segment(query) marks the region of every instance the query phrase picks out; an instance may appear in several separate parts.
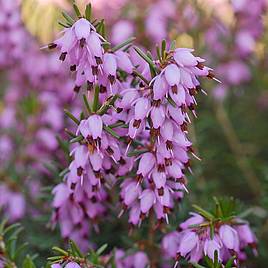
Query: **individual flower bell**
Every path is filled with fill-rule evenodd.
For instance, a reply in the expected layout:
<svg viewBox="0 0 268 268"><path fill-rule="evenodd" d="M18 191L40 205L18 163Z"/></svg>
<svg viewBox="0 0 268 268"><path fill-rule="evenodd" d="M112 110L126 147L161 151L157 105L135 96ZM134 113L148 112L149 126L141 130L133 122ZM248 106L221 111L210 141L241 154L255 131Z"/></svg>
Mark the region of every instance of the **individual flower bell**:
<svg viewBox="0 0 268 268"><path fill-rule="evenodd" d="M169 64L164 70L165 77L168 84L168 85L172 87L176 87L180 82L180 71L177 65L173 64Z"/></svg>
<svg viewBox="0 0 268 268"><path fill-rule="evenodd" d="M154 192L152 190L148 189L145 189L141 194L139 198L140 198L140 203L141 213L145 214L145 216L150 209L155 203L156 202L156 198Z"/></svg>
<svg viewBox="0 0 268 268"><path fill-rule="evenodd" d="M180 241L181 235L176 231L172 232L171 232L164 236L162 240L161 247L164 254L168 257L170 257L175 258L176 256Z"/></svg>
<svg viewBox="0 0 268 268"><path fill-rule="evenodd" d="M177 49L176 49L174 54L174 58L177 64L181 67L192 67L197 65L198 63L198 62L197 58L191 53L195 50L191 49L183 48L179 48Z"/></svg>
<svg viewBox="0 0 268 268"><path fill-rule="evenodd" d="M198 242L198 237L196 233L194 232L187 232L182 238L180 242L180 245L178 251L181 255L182 256L184 257L196 247Z"/></svg>
<svg viewBox="0 0 268 268"><path fill-rule="evenodd" d="M115 52L116 59L118 68L119 68L129 74L131 74L133 71L134 67L128 54L128 53L125 52L121 50L119 50Z"/></svg>
<svg viewBox="0 0 268 268"><path fill-rule="evenodd" d="M69 28L63 29L63 36L52 43L48 45L48 48L57 48L61 51L60 60L63 61L67 61L71 71L76 72L75 91L79 91L80 87L86 82L91 85L97 78L96 77L100 70L99 65L103 64L103 59L104 51L102 45L104 38L96 32L95 28L89 21L84 18L80 18Z"/></svg>
<svg viewBox="0 0 268 268"><path fill-rule="evenodd" d="M214 261L215 261L215 254L216 252L219 260L220 261L222 261L222 258L220 254L220 249L223 247L219 244L216 234L214 238L215 239L206 239L204 243L204 254Z"/></svg>
<svg viewBox="0 0 268 268"><path fill-rule="evenodd" d="M103 65L104 73L107 75L110 82L112 85L115 82L117 66L116 58L114 54L110 53L105 53L103 59Z"/></svg>
<svg viewBox="0 0 268 268"><path fill-rule="evenodd" d="M222 241L224 246L229 249L231 250L235 250L237 253L239 249L239 239L237 231L233 228L228 225L222 225L219 229L219 234L220 238Z"/></svg>

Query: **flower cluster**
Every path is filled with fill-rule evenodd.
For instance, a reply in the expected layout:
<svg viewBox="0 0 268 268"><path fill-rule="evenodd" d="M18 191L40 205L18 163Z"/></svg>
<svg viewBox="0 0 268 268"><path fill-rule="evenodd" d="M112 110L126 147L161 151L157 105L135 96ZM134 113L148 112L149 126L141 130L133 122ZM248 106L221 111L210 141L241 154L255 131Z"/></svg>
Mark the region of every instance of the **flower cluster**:
<svg viewBox="0 0 268 268"><path fill-rule="evenodd" d="M81 18L74 23L70 28L66 28L63 32L63 36L47 47L52 48L59 48L61 52L60 60L67 61L71 71L76 73L75 87L73 91L77 92L80 90L81 86L87 83L87 89L91 90L98 80L102 93L109 91L109 94L117 92L120 86L116 78L116 73L119 68L128 73L132 73L133 66L132 66L127 54L123 51L119 51L114 53L104 51L103 46L106 41L103 36L98 33L95 27L86 18Z"/></svg>
<svg viewBox="0 0 268 268"><path fill-rule="evenodd" d="M129 125L128 132L129 145L134 139L139 139L144 142L144 150L147 151L140 156L135 179L130 178L124 181L121 185L121 196L124 210L130 208L130 223L134 225L138 224L149 212L153 208L156 214L158 220L168 219L167 215L173 208L176 201L183 197L183 192L186 188L187 182L185 172L187 168L190 169L190 158L189 153L198 158L194 153L192 148L192 144L187 137L187 125L191 122L189 114L189 110L196 116L195 108L196 104L195 96L201 89L200 84L197 78L201 76L213 78L211 70L203 65L204 60L198 57L193 56L192 50L183 48L172 50L167 52L167 58L165 62L157 62L157 68L159 68L159 73L149 82L137 88L126 89L121 92L122 98L117 104L119 113L127 113L127 120L124 121Z"/></svg>
<svg viewBox="0 0 268 268"><path fill-rule="evenodd" d="M240 261L246 260L245 247L250 246L253 250L255 254L257 254L256 247L256 239L248 224L239 218L234 218L231 220L226 222L222 221L217 222L213 227L213 232L211 231L211 227L204 217L196 213L191 213L191 217L184 222L180 224L180 231L175 231L168 234L162 239L162 247L167 257L175 258L178 260L182 257L187 259L192 262L197 263L206 256L215 261L215 253L220 262L225 263L234 256L236 265Z"/></svg>

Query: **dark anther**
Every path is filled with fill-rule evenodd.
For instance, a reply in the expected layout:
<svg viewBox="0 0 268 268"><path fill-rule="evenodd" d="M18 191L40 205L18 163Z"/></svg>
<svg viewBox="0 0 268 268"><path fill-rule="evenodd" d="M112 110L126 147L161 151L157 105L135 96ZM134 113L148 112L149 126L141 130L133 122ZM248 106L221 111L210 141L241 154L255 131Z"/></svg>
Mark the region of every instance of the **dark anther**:
<svg viewBox="0 0 268 268"><path fill-rule="evenodd" d="M57 44L53 43L49 43L51 44L48 44L48 48L51 49L53 49L57 47Z"/></svg>
<svg viewBox="0 0 268 268"><path fill-rule="evenodd" d="M87 81L87 90L90 91L93 89L93 82L91 82Z"/></svg>
<svg viewBox="0 0 268 268"><path fill-rule="evenodd" d="M165 165L167 166L171 166L172 164L172 158L165 158Z"/></svg>
<svg viewBox="0 0 268 268"><path fill-rule="evenodd" d="M70 71L74 72L75 70L76 72L76 65L71 65L70 67Z"/></svg>
<svg viewBox="0 0 268 268"><path fill-rule="evenodd" d="M111 84L114 84L115 82L115 76L111 75L109 75L108 78Z"/></svg>
<svg viewBox="0 0 268 268"><path fill-rule="evenodd" d="M178 92L178 90L177 85L174 85L171 87L172 91L173 94L177 94Z"/></svg>
<svg viewBox="0 0 268 268"><path fill-rule="evenodd" d="M158 189L158 194L159 196L163 196L164 194L164 188L162 187Z"/></svg>
<svg viewBox="0 0 268 268"><path fill-rule="evenodd" d="M80 41L80 46L83 48L84 47L86 43L86 39L84 38L83 37Z"/></svg>
<svg viewBox="0 0 268 268"><path fill-rule="evenodd" d="M96 61L96 62L98 65L102 64L102 59L99 57L95 57Z"/></svg>
<svg viewBox="0 0 268 268"><path fill-rule="evenodd" d="M97 75L98 73L98 66L92 66L92 73L93 75Z"/></svg>
<svg viewBox="0 0 268 268"><path fill-rule="evenodd" d="M83 168L82 167L78 167L77 170L77 175L80 176L83 174Z"/></svg>
<svg viewBox="0 0 268 268"><path fill-rule="evenodd" d="M67 55L67 52L63 52L62 54L61 52L61 56L60 54L59 60L64 61Z"/></svg>
<svg viewBox="0 0 268 268"><path fill-rule="evenodd" d="M74 90L74 92L78 93L79 92L81 87L79 86L75 86L73 90Z"/></svg>
<svg viewBox="0 0 268 268"><path fill-rule="evenodd" d="M103 85L100 85L100 93L106 93L107 92L107 88Z"/></svg>
<svg viewBox="0 0 268 268"><path fill-rule="evenodd" d="M199 62L198 63L196 66L198 68L202 70L203 70L204 66L205 68L204 64L203 64Z"/></svg>
<svg viewBox="0 0 268 268"><path fill-rule="evenodd" d="M119 161L119 162L121 165L125 165L126 163L125 159L121 157Z"/></svg>
<svg viewBox="0 0 268 268"><path fill-rule="evenodd" d="M189 91L190 95L192 96L196 95L197 91L197 89L195 88L190 88Z"/></svg>
<svg viewBox="0 0 268 268"><path fill-rule="evenodd" d="M135 119L133 123L133 127L138 128L140 127L141 121L142 120L137 120Z"/></svg>
<svg viewBox="0 0 268 268"><path fill-rule="evenodd" d="M172 141L168 141L170 140L166 141L166 146L167 150L172 150L173 149L173 145Z"/></svg>
<svg viewBox="0 0 268 268"><path fill-rule="evenodd" d="M165 165L163 164L158 164L157 168L158 172L165 172Z"/></svg>
<svg viewBox="0 0 268 268"><path fill-rule="evenodd" d="M180 126L182 131L187 131L188 127L187 129L187 123L185 122L181 125Z"/></svg>

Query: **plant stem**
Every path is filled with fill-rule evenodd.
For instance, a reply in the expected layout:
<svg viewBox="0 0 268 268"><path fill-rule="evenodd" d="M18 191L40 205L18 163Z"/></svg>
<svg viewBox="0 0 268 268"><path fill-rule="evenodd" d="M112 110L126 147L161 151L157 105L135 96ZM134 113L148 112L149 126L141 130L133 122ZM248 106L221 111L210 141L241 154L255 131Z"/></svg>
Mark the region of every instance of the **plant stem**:
<svg viewBox="0 0 268 268"><path fill-rule="evenodd" d="M106 113L110 107L114 105L115 101L119 98L119 95L115 94L117 95L110 96L106 101L100 108L97 112L97 114L102 115Z"/></svg>
<svg viewBox="0 0 268 268"><path fill-rule="evenodd" d="M89 114L91 114L91 109L86 95L84 93L83 95L83 100L88 113Z"/></svg>
<svg viewBox="0 0 268 268"><path fill-rule="evenodd" d="M250 165L250 164L247 158L244 154L243 146L241 144L238 138L231 122L229 119L228 115L225 110L223 105L224 104L216 102L214 106L216 114L216 116L222 128L227 141L235 157L238 166L242 172L251 190L255 197L256 198L258 198L261 192L261 187L260 182L258 178Z"/></svg>
<svg viewBox="0 0 268 268"><path fill-rule="evenodd" d="M149 81L141 74L136 70L133 70L133 74L137 76L144 82L145 82L146 85L149 85Z"/></svg>

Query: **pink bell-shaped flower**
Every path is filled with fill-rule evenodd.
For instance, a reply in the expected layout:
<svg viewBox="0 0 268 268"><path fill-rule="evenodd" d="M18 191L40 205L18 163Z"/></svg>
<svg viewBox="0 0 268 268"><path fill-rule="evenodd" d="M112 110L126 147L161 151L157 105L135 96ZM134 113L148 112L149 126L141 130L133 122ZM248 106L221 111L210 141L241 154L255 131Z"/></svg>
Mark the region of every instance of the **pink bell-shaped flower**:
<svg viewBox="0 0 268 268"><path fill-rule="evenodd" d="M187 231L183 236L181 239L180 244L178 251L180 254L180 255L185 257L189 252L193 250L193 249L197 244L199 239L196 233L192 231Z"/></svg>
<svg viewBox="0 0 268 268"><path fill-rule="evenodd" d="M78 40L85 39L85 40L89 37L91 29L91 25L89 21L83 18L80 19L74 23L73 27L77 38Z"/></svg>
<svg viewBox="0 0 268 268"><path fill-rule="evenodd" d="M194 51L191 49L183 48L179 48L177 49L176 49L174 54L174 58L177 64L182 67L192 67L196 66L198 62L197 61L196 57L190 52Z"/></svg>
<svg viewBox="0 0 268 268"><path fill-rule="evenodd" d="M156 201L156 199L155 195L153 191L149 189L145 189L141 194L139 198L140 198L140 206L141 212L145 214L151 209L153 205Z"/></svg>
<svg viewBox="0 0 268 268"><path fill-rule="evenodd" d="M176 64L169 64L165 69L165 77L167 81L167 83L171 86L175 86L179 84L180 82L180 71Z"/></svg>
<svg viewBox="0 0 268 268"><path fill-rule="evenodd" d="M93 115L89 117L88 120L87 120L90 132L94 140L98 138L101 138L103 127L103 123L101 117L102 116L97 115Z"/></svg>

